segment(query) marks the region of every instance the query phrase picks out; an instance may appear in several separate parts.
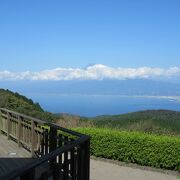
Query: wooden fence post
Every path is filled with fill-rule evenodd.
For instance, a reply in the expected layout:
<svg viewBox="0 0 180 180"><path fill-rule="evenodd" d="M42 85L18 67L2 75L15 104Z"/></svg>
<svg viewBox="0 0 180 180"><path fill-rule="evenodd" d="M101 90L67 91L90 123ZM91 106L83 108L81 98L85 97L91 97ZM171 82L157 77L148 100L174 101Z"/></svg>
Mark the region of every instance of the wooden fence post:
<svg viewBox="0 0 180 180"><path fill-rule="evenodd" d="M3 127L2 112L0 110L0 135L2 133Z"/></svg>
<svg viewBox="0 0 180 180"><path fill-rule="evenodd" d="M82 145L80 145L78 161L78 178L81 180L89 180L90 178L90 171L89 173L90 169L90 139L86 140Z"/></svg>
<svg viewBox="0 0 180 180"><path fill-rule="evenodd" d="M34 144L35 140L35 125L33 120L31 120L31 153L33 158L35 155L34 151L35 147L35 142Z"/></svg>
<svg viewBox="0 0 180 180"><path fill-rule="evenodd" d="M84 144L85 153L84 156L84 175L83 179L85 180L89 180L90 178L90 137Z"/></svg>
<svg viewBox="0 0 180 180"><path fill-rule="evenodd" d="M50 152L51 152L57 148L57 129L53 127L50 127L49 143Z"/></svg>
<svg viewBox="0 0 180 180"><path fill-rule="evenodd" d="M7 138L10 139L10 115L8 111L7 114Z"/></svg>
<svg viewBox="0 0 180 180"><path fill-rule="evenodd" d="M20 139L21 135L21 119L19 115L18 117L18 124L17 137L18 145L20 148L21 143Z"/></svg>
<svg viewBox="0 0 180 180"><path fill-rule="evenodd" d="M57 129L53 127L50 127L49 142L49 151L51 152L57 148ZM56 160L56 158L55 158L51 160L50 162L50 166L53 170L55 168Z"/></svg>

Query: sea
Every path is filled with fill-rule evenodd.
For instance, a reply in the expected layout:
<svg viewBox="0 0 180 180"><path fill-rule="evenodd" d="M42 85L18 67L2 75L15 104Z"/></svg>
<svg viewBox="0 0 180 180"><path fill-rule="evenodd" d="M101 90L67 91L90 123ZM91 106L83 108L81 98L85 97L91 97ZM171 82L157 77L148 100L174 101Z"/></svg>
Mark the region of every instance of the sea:
<svg viewBox="0 0 180 180"><path fill-rule="evenodd" d="M92 117L102 115L110 115L121 114L144 110L165 109L171 110L180 111L180 98L175 97L161 96L133 96L111 95L95 95L73 94L56 94L48 93L44 94L40 93L28 93L24 95L31 99L35 102L38 102L44 110L54 113L68 113L88 117Z"/></svg>

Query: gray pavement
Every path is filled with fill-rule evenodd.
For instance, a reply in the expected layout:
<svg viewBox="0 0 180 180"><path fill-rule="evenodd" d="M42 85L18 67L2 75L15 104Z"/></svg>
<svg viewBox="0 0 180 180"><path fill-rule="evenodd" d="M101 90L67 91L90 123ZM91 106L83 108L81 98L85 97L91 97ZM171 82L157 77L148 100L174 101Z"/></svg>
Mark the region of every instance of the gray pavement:
<svg viewBox="0 0 180 180"><path fill-rule="evenodd" d="M121 166L110 162L106 162L97 160L91 159L91 176L90 180L178 180L178 179L180 180L180 176L175 174L165 174L165 173L148 170L124 166Z"/></svg>

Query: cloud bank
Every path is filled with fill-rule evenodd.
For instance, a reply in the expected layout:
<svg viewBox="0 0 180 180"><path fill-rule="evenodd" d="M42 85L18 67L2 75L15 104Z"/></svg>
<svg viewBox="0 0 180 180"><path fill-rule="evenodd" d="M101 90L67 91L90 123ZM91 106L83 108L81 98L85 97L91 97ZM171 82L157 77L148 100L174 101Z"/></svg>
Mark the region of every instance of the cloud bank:
<svg viewBox="0 0 180 180"><path fill-rule="evenodd" d="M38 72L32 72L30 71L20 72L0 71L0 80L52 80L56 81L65 80L97 80L112 79L116 80L135 79L150 79L163 78L167 78L180 77L180 68L178 67L171 67L167 69L159 68L144 67L134 68L124 68L120 67L114 68L100 64L95 64L97 65L92 65L85 68L57 68L49 70L45 70Z"/></svg>

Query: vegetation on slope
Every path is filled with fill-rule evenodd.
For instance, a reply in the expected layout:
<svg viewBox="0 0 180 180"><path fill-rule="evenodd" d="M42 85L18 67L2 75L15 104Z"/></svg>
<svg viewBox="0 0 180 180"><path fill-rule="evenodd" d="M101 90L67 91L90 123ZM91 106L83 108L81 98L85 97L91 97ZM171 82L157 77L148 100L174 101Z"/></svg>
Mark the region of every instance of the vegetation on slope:
<svg viewBox="0 0 180 180"><path fill-rule="evenodd" d="M93 122L94 127L108 128L115 129L133 131L139 131L151 133L162 134L180 134L180 112L165 110L149 110L145 111L142 111L131 113L121 115L105 116L98 116L94 118L90 118L89 120Z"/></svg>
<svg viewBox="0 0 180 180"><path fill-rule="evenodd" d="M110 115L98 116L93 118L89 118L76 116L65 114L61 114L61 118L56 122L63 126L67 128L84 127L108 128L112 129L130 131L138 131L142 132L159 134L174 135L180 135L180 112L165 110L148 110L146 111L142 111L131 113L120 115Z"/></svg>
<svg viewBox="0 0 180 180"><path fill-rule="evenodd" d="M3 108L7 108L7 109L22 113L33 117L39 118L45 120L51 121L55 119L55 116L52 114L48 112L46 112L42 109L38 103L34 103L31 99L26 98L26 97L21 95L17 93L14 93L8 90L0 89L0 107Z"/></svg>

